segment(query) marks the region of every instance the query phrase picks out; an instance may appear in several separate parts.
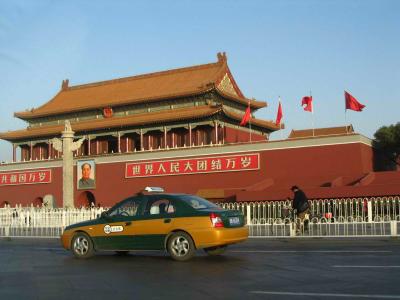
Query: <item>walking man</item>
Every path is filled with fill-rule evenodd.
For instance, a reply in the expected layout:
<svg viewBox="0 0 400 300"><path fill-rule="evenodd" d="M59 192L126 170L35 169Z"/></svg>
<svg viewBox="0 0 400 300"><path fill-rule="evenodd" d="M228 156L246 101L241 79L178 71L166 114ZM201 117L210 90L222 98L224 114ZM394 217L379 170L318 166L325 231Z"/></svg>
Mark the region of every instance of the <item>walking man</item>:
<svg viewBox="0 0 400 300"><path fill-rule="evenodd" d="M302 231L306 214L309 214L310 208L306 194L297 186L292 186L291 190L294 194L293 204L292 207L296 212L297 221L296 224L296 232L298 235Z"/></svg>

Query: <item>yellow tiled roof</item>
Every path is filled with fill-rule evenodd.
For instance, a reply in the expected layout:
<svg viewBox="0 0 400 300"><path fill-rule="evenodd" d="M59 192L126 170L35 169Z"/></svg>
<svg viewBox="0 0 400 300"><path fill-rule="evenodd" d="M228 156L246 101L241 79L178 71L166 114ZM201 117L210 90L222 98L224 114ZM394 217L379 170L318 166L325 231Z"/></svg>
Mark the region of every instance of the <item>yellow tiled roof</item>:
<svg viewBox="0 0 400 300"><path fill-rule="evenodd" d="M243 104L250 102L251 108L258 108L265 107L267 103L260 101L252 100L245 98L230 73L225 54L218 53L218 62L207 64L183 68L135 76L81 85L68 87L68 83L63 83L63 87L54 98L38 108L28 111L16 112L15 116L22 119L27 119L98 108L111 107L130 104L143 103L181 97L201 94L211 90L216 89L222 96L229 97L233 101ZM226 74L231 78L231 82L237 95L228 95L216 88Z"/></svg>

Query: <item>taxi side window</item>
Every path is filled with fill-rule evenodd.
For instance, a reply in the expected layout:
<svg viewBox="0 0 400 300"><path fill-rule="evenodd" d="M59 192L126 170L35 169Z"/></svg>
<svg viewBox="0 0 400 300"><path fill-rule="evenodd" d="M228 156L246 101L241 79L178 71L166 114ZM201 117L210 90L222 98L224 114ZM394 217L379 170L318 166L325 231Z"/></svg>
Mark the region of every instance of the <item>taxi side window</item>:
<svg viewBox="0 0 400 300"><path fill-rule="evenodd" d="M167 214L171 214L175 212L175 208L171 201L167 199L156 199L156 200L148 202L145 212L146 215L154 215Z"/></svg>
<svg viewBox="0 0 400 300"><path fill-rule="evenodd" d="M190 199L190 205L195 209L201 209L208 208L205 205L198 200L196 199Z"/></svg>
<svg viewBox="0 0 400 300"><path fill-rule="evenodd" d="M138 199L129 199L117 207L114 208L109 214L109 216L135 216L138 214L138 210L140 202Z"/></svg>

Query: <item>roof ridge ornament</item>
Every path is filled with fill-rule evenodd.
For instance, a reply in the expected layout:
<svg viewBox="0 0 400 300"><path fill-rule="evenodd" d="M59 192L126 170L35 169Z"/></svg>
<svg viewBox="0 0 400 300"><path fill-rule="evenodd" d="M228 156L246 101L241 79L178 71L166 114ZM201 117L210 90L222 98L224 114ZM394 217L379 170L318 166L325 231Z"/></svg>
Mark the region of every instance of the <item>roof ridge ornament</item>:
<svg viewBox="0 0 400 300"><path fill-rule="evenodd" d="M227 60L226 52L218 52L217 54L218 62L224 63L225 62L226 64Z"/></svg>
<svg viewBox="0 0 400 300"><path fill-rule="evenodd" d="M67 90L69 86L69 79L66 79L62 81L61 89L63 90Z"/></svg>

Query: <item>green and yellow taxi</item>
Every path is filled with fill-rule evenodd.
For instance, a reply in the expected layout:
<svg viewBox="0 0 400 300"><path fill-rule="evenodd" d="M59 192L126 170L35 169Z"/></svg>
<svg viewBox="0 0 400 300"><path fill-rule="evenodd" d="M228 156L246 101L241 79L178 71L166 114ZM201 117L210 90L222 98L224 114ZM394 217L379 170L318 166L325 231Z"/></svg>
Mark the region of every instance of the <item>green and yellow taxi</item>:
<svg viewBox="0 0 400 300"><path fill-rule="evenodd" d="M208 255L220 255L225 251L228 245L245 241L248 237L248 231L243 214L239 211L223 209L215 204L197 196L185 194L173 194L161 192L151 192L160 189L145 188L150 192L143 192L128 198L118 203L107 211L102 213L99 218L71 225L66 227L61 237L63 247L71 251L76 258L89 258L97 251L113 251L122 254L137 250L166 250L174 260L185 261L191 258L195 253L196 249L203 249Z"/></svg>

